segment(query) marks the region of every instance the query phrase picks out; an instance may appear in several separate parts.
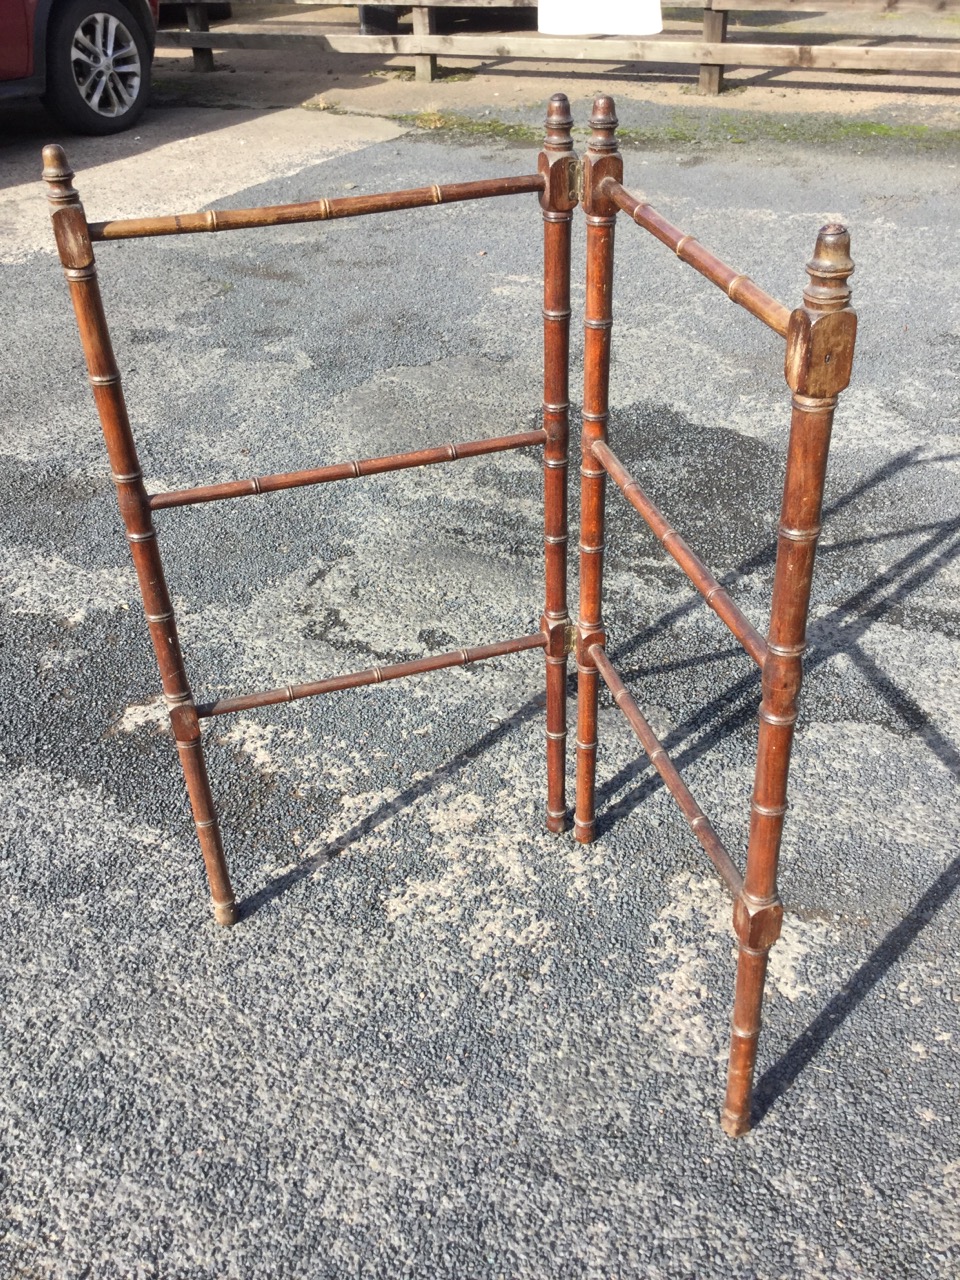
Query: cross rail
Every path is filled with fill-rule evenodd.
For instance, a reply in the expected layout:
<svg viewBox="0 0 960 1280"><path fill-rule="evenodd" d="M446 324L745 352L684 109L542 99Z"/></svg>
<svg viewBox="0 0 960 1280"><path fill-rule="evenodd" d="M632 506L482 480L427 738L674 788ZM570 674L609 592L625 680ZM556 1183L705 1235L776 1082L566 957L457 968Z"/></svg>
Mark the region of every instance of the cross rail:
<svg viewBox="0 0 960 1280"><path fill-rule="evenodd" d="M539 174L498 178L351 197L344 197L248 209L201 212L132 219L112 220L89 224L90 240L98 242L158 236L215 232L322 221L479 199L544 191L545 178Z"/></svg>
<svg viewBox="0 0 960 1280"><path fill-rule="evenodd" d="M446 445L400 454L334 464L319 468L263 476L180 490L173 490L150 495L149 504L151 510L158 510L281 491L307 486L386 473L543 444L547 438L546 430L539 430L486 439Z"/></svg>
<svg viewBox="0 0 960 1280"><path fill-rule="evenodd" d="M587 650L617 704L624 713L652 765L679 806L692 832L711 861L735 900L743 889L743 879L716 832L690 792L676 767L611 663L602 646L594 645Z"/></svg>
<svg viewBox="0 0 960 1280"><path fill-rule="evenodd" d="M460 649L402 663L380 666L304 684L287 686L253 694L223 699L196 706L197 716L202 719L261 707L286 703L317 695L381 683L404 677L468 664L500 656L547 647L548 637L542 631L526 636L479 647Z"/></svg>
<svg viewBox="0 0 960 1280"><path fill-rule="evenodd" d="M600 191L637 224L651 233L686 263L724 291L730 299L759 319L782 337L786 338L791 310L763 290L747 276L737 272L707 249L693 237L676 228L646 203L634 196L613 178L607 177L599 183Z"/></svg>
<svg viewBox="0 0 960 1280"><path fill-rule="evenodd" d="M674 559L709 606L725 624L761 670L768 650L767 642L746 617L706 566L665 518L604 441L597 440L592 447L591 453L603 467L631 505L644 519L667 553Z"/></svg>

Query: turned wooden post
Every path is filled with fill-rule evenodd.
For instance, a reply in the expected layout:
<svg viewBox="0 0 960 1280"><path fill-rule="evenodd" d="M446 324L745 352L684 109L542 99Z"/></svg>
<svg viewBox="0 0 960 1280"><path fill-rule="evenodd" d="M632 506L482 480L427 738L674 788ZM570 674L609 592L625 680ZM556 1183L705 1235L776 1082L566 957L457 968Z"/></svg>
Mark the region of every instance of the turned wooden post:
<svg viewBox="0 0 960 1280"><path fill-rule="evenodd" d="M573 153L572 118L566 95L554 94L548 106L545 141L537 165L546 182L540 200L544 225L544 370L543 425L547 434L544 457L545 607L541 627L548 640L546 650L547 828L557 834L567 826L565 782L566 756L566 690L569 617L567 595L570 288L571 235L573 211L578 202L578 160Z"/></svg>
<svg viewBox="0 0 960 1280"><path fill-rule="evenodd" d="M857 318L850 306L849 277L853 271L847 229L831 224L820 230L813 259L806 267L811 280L804 292L804 305L792 313L788 329L785 376L793 395L792 420L782 503L767 655L763 665L758 747L744 888L733 909L739 951L726 1100L721 1123L728 1134L738 1136L750 1129L752 1089L768 955L781 930L782 908L777 891L777 868L787 797L788 771L802 675L802 661L831 430L838 395L850 382Z"/></svg>
<svg viewBox="0 0 960 1280"><path fill-rule="evenodd" d="M216 814L207 776L196 709L184 668L174 615L165 580L149 506L101 300L88 224L78 194L72 185L73 174L62 148L53 144L43 149L44 167L55 235L63 270L69 284L89 376L104 435L120 510L137 576L175 738L184 774L208 877L216 921L227 926L237 919L235 901L226 867Z"/></svg>
<svg viewBox="0 0 960 1280"><path fill-rule="evenodd" d="M618 206L600 190L605 179L622 182L623 166L615 135L617 123L613 98L602 94L595 99L590 122L593 131L583 161L582 203L587 223L587 252L581 484L580 595L576 648L578 676L577 777L574 836L578 842L590 843L595 837L595 786L599 673L590 653L592 645L605 645L601 601L604 530L605 470L591 454L593 443L606 440L611 333L614 233Z"/></svg>

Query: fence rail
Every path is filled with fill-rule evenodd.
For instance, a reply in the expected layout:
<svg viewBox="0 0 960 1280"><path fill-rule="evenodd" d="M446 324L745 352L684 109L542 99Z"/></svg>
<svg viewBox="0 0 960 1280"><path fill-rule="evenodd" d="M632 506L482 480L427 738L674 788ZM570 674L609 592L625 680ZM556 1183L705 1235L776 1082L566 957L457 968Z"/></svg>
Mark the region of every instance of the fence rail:
<svg viewBox="0 0 960 1280"><path fill-rule="evenodd" d="M412 33L391 35L345 34L296 25L286 29L273 23L234 23L211 30L205 7L216 0L203 0L186 6L187 30L162 30L156 39L159 48L191 47L197 70L213 70L213 49L283 49L308 44L325 53L400 56L411 58L418 79L433 80L438 58L531 59L548 61L654 63L699 66L699 92L712 95L721 92L725 67L744 67L960 75L960 40L931 40L924 43L888 43L882 38L856 35L856 16L867 13L890 15L914 12L943 16L960 15L960 0L833 0L829 5L802 0L675 0L666 10L691 10L702 14L702 40L667 32L648 38L540 36L537 32L488 33L472 35L435 33L436 8L478 7L531 8L530 0L422 0L412 8ZM728 39L729 13L760 13L850 13L851 34L815 36L807 43L760 39L763 29L750 30L747 38ZM335 0L289 0L285 4L266 2L273 7L290 10L341 7ZM262 8L264 0L232 0L235 10L255 3Z"/></svg>

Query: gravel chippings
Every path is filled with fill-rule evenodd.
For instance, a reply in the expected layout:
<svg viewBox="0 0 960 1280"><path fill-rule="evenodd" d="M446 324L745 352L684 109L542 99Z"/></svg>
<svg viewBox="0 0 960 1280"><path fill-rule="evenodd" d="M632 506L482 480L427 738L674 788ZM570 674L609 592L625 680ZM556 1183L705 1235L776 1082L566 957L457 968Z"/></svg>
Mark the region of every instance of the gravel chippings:
<svg viewBox="0 0 960 1280"><path fill-rule="evenodd" d="M960 770L960 168L893 139L886 160L846 153L840 170L794 140L790 163L750 140L679 165L672 150L631 151L627 179L668 217L786 302L798 301L818 225L840 216L852 227L861 336L854 381L837 417L782 866L785 930L771 963L754 1132L733 1143L718 1128L733 974L729 903L609 699L600 711L600 839L587 849L543 831L543 665L535 654L218 720L207 728L209 766L243 919L229 932L213 925L175 756L155 700L158 686L60 269L48 248L5 264L1 507L0 974L0 1276L21 1277L457 1277L955 1277L960 1269L958 774ZM540 406L540 214L534 197L517 197L329 224L100 246L100 280L150 487L203 483L531 428ZM542 611L540 471L532 451L156 516L197 698L254 690L529 632ZM618 233L611 442L759 625L765 625L789 407L779 341L634 226ZM755 735L758 677L615 494L610 494L606 600L611 654L730 848L742 857ZM531 171L535 154L491 140L467 147L441 134L389 137L215 200L229 208ZM576 220L574 315L583 309L583 225Z"/></svg>

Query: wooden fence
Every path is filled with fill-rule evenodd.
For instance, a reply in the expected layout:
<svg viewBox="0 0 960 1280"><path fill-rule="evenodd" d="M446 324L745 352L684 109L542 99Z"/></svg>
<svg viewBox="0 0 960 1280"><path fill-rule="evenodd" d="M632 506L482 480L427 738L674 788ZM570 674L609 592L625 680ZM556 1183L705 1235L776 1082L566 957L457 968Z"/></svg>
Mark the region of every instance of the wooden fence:
<svg viewBox="0 0 960 1280"><path fill-rule="evenodd" d="M188 29L158 32L158 48L192 47L197 70L213 70L213 49L281 49L311 43L319 50L332 53L401 56L412 61L418 79L433 79L438 58L533 59L540 61L651 63L699 66L699 91L713 95L722 91L724 68L735 67L942 74L960 74L960 37L905 43L890 42L888 37L856 35L857 15L917 12L952 17L960 14L960 0L830 0L829 5L811 0L693 0L672 0L666 9L692 9L702 12L702 39L692 39L666 32L653 37L558 37L529 32L465 34L436 34L436 8L475 7L530 8L532 0L422 0L412 8L412 34L372 35L332 33L309 27L229 23L229 27L210 29L204 5L215 0L201 0L186 7ZM768 33L762 28L737 32L737 39L728 39L728 14L849 14L850 34L815 36L811 42L782 43L782 33ZM299 7L320 9L337 6L337 0L293 0ZM264 0L231 0L236 9Z"/></svg>

